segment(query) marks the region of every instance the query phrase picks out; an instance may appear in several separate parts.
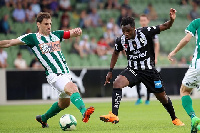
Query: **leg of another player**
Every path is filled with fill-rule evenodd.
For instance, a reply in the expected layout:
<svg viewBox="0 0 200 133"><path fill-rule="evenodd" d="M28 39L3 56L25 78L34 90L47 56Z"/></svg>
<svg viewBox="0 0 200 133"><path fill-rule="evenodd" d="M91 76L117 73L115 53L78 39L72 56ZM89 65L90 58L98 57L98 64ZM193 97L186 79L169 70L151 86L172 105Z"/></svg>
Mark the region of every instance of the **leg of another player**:
<svg viewBox="0 0 200 133"><path fill-rule="evenodd" d="M83 122L88 122L90 116L94 111L94 107L92 107L92 106L86 109L85 106L85 105L80 95L78 88L73 82L68 82L70 83L67 83L64 89L64 90L70 97L71 102L79 109L83 116Z"/></svg>
<svg viewBox="0 0 200 133"><path fill-rule="evenodd" d="M156 97L162 104L169 114L170 114L172 121L173 124L178 126L182 126L185 124L183 123L176 117L174 109L172 103L170 99L166 94L165 91L164 92L158 93L154 93Z"/></svg>
<svg viewBox="0 0 200 133"><path fill-rule="evenodd" d="M138 105L142 103L141 95L140 90L141 92L141 84L139 82L136 86L138 96L138 100L136 101L135 105Z"/></svg>
<svg viewBox="0 0 200 133"><path fill-rule="evenodd" d="M195 112L192 106L192 100L190 96L191 91L192 93L192 88L189 88L183 85L181 85L180 92L182 103L182 105L185 110L190 117L191 119L191 132L193 133L197 133L197 127L200 122L200 120L197 116L196 118Z"/></svg>
<svg viewBox="0 0 200 133"><path fill-rule="evenodd" d="M147 90L147 98L145 102L146 105L149 105L150 103L150 94Z"/></svg>

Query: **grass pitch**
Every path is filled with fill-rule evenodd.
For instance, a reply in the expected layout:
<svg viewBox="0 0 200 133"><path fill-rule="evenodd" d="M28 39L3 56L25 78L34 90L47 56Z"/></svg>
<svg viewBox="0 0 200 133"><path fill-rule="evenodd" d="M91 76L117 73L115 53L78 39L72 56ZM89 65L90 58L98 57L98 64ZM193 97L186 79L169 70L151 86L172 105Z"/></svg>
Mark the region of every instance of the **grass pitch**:
<svg viewBox="0 0 200 133"><path fill-rule="evenodd" d="M169 115L160 103L159 101L151 101L149 106L144 104L138 105L134 105L135 101L129 102L131 101L122 101L120 106L119 113L119 118L120 122L117 124L105 123L99 119L100 115L108 114L111 109L111 102L99 103L86 103L86 106L95 106L95 112L91 117L88 123L82 123L82 117L80 113L73 104L68 108L62 111L57 115L48 120L49 128L42 128L40 124L35 120L35 116L41 114L45 113L51 106L51 104L39 105L6 105L0 106L0 133L56 133L66 132L81 133L141 133L190 133L190 119L182 107L181 100L172 100L176 113L177 117L181 119L186 125L182 127L175 126L172 124L171 119ZM62 131L59 126L59 121L60 117L65 114L71 114L75 116L78 122L77 125L77 129L74 131ZM196 116L200 116L200 112L199 99L195 99L193 102L193 106L196 112Z"/></svg>

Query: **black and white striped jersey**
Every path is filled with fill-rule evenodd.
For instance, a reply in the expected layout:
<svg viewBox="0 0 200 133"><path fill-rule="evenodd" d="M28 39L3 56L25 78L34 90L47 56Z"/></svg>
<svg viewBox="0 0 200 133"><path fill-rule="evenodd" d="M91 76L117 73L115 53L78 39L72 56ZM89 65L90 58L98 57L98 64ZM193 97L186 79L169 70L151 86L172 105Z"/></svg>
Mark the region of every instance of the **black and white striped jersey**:
<svg viewBox="0 0 200 133"><path fill-rule="evenodd" d="M127 57L128 63L128 67L132 69L142 70L147 69L151 69L155 67L155 61L154 44L153 39L155 36L155 35L160 33L160 31L159 24L158 26L146 27L135 29L136 35L134 39L127 39L126 40L125 35L122 35L115 40L115 50L119 52L123 50L125 50Z"/></svg>

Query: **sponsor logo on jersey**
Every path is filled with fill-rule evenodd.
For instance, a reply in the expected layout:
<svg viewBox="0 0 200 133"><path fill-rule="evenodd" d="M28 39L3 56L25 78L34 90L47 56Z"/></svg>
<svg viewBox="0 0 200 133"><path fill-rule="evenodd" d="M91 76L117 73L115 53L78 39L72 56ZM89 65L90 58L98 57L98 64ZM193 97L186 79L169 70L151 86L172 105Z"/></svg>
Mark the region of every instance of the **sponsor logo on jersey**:
<svg viewBox="0 0 200 133"><path fill-rule="evenodd" d="M154 81L155 87L156 88L161 88L162 86L160 79L159 81Z"/></svg>
<svg viewBox="0 0 200 133"><path fill-rule="evenodd" d="M53 42L47 43L39 44L39 46L42 52L42 54L49 53L56 51L61 51L60 42L61 41L55 41L57 42Z"/></svg>

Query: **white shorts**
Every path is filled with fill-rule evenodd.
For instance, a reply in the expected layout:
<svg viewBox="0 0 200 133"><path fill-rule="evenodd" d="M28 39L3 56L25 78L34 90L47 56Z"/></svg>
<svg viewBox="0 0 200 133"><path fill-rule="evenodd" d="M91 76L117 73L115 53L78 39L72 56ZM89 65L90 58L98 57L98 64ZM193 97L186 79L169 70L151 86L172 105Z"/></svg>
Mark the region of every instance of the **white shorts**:
<svg viewBox="0 0 200 133"><path fill-rule="evenodd" d="M182 81L182 84L189 88L197 88L198 92L200 88L199 89L200 85L200 70L198 69L197 69L190 67L187 71Z"/></svg>
<svg viewBox="0 0 200 133"><path fill-rule="evenodd" d="M70 96L65 93L64 88L66 84L72 81L71 78L71 77L70 73L62 74L51 73L51 74L46 77L47 78L47 82L53 87L53 89L57 90L59 95L59 98L70 98Z"/></svg>

